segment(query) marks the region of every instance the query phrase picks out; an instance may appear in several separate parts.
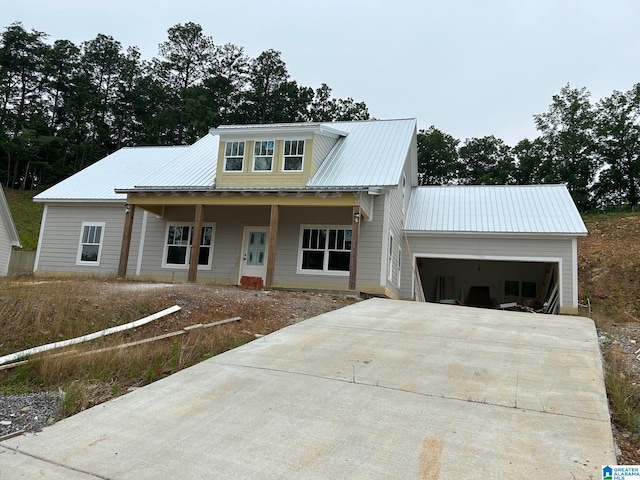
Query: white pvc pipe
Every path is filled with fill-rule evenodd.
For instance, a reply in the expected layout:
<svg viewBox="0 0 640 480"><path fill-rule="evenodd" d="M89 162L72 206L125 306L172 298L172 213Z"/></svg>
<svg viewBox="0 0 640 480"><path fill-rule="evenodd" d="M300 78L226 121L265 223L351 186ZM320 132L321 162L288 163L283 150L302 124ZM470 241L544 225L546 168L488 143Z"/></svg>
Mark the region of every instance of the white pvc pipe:
<svg viewBox="0 0 640 480"><path fill-rule="evenodd" d="M84 342L98 338L129 329L138 327L157 319L175 312L181 310L180 306L174 305L174 306L138 320L122 325L110 328L93 333L71 339L66 340L35 347L1 357L0 358L0 365L17 360L23 357L54 349L76 344Z"/></svg>

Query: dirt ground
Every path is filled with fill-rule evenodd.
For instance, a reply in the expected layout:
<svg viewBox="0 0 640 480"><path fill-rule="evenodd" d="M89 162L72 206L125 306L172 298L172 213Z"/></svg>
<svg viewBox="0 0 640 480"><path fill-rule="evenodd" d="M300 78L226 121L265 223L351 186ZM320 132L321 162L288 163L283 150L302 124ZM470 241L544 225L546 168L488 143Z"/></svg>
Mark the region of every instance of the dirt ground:
<svg viewBox="0 0 640 480"><path fill-rule="evenodd" d="M128 339L135 340L166 334L199 324L206 324L222 320L239 317L241 327L254 335L264 335L277 328L298 322L345 306L361 300L357 297L337 294L318 293L307 291L262 290L247 289L234 286L218 286L194 284L120 283L106 283L105 288L105 295L111 297L121 291L128 292L136 289L154 293L157 311L176 305L181 307L180 311L135 329L127 334Z"/></svg>
<svg viewBox="0 0 640 480"><path fill-rule="evenodd" d="M640 388L640 214L628 214L588 217L584 220L590 234L578 240L579 280L579 302L588 306L581 309L581 314L589 316L589 305L599 331L601 346L611 354L622 369L616 372L620 379ZM614 436L621 452L617 461L621 464L640 464L640 431L632 432L620 427L614 419Z"/></svg>

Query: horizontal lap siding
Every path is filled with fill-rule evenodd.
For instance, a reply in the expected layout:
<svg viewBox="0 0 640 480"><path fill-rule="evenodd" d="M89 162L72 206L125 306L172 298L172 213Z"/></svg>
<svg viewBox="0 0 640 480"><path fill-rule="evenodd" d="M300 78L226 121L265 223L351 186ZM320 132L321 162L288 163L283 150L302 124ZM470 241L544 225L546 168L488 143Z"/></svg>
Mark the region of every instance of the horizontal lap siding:
<svg viewBox="0 0 640 480"><path fill-rule="evenodd" d="M11 244L11 240L8 231L8 227L5 223L2 216L0 214L0 276L4 276L7 274L10 258L12 248Z"/></svg>
<svg viewBox="0 0 640 480"><path fill-rule="evenodd" d="M41 241L39 261L37 267L37 271L46 272L71 272L107 275L117 273L122 239L124 219L124 205L86 206L48 204L47 213ZM76 265L76 261L83 222L104 222L105 224L99 265ZM142 215L136 212L134 219L135 230L139 233ZM129 261L129 269L135 265L137 249L132 248Z"/></svg>
<svg viewBox="0 0 640 480"><path fill-rule="evenodd" d="M501 257L520 258L562 258L562 275L561 282L563 306L572 306L573 296L573 277L576 266L572 262L572 239L510 238L485 237L474 235L461 235L454 236L422 237L412 235L408 237L412 254L418 256L441 255L450 255L476 257L481 256L497 259ZM412 293L410 287L407 291L403 280L403 295ZM411 263L403 262L407 269L411 269Z"/></svg>
<svg viewBox="0 0 640 480"><path fill-rule="evenodd" d="M269 226L270 208L265 206L257 207L212 207L207 206L204 210L204 223L215 223L211 270L198 269L198 279L212 281L225 284L237 284L239 263L243 230L244 226ZM188 224L194 221L195 211L194 207L166 207L163 218L150 214L148 218L141 276L163 277L168 279L185 280L188 274L188 268L162 268L162 260L167 224Z"/></svg>
<svg viewBox="0 0 640 480"><path fill-rule="evenodd" d="M274 280L276 285L287 286L301 285L312 288L348 289L348 276L329 275L297 274L297 267L301 224L334 225L351 225L352 208L328 208L316 207L312 208L290 207L281 207L279 211L279 224L276 257L276 264Z"/></svg>
<svg viewBox="0 0 640 480"><path fill-rule="evenodd" d="M380 278L384 229L384 195L372 196L372 219L361 221L358 251L357 276L357 286L364 288L380 288L383 283Z"/></svg>

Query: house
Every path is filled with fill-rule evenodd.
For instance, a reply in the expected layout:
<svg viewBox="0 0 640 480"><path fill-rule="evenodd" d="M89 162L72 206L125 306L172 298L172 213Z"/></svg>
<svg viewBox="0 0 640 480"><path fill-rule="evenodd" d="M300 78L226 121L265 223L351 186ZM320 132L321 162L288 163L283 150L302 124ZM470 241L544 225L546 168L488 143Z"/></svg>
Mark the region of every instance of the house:
<svg viewBox="0 0 640 480"><path fill-rule="evenodd" d="M34 197L45 205L35 266L35 274L97 274L167 281L196 281L296 289L349 290L376 296L474 304L474 298L497 305L531 303L566 312L577 310L577 282L576 237L587 232L565 186L509 187L417 187L417 128L415 119L348 122L220 126L189 147L143 147L122 149ZM554 199L545 206L535 203L541 199Z"/></svg>
<svg viewBox="0 0 640 480"><path fill-rule="evenodd" d="M3 190L0 186L0 276L7 276L9 265L13 247L21 247L19 237Z"/></svg>

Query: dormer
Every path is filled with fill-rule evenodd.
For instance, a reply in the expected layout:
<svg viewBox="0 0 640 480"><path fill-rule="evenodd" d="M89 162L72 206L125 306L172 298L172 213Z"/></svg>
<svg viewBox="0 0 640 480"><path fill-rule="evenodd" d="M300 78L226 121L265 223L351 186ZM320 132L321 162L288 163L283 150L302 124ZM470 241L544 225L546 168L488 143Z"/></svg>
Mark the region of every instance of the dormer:
<svg viewBox="0 0 640 480"><path fill-rule="evenodd" d="M277 124L265 125L221 126L209 132L214 135L220 135L216 177L216 188L255 188L260 189L283 188L303 188L307 182L341 138L346 137L347 133L321 123L309 123L305 124Z"/></svg>

